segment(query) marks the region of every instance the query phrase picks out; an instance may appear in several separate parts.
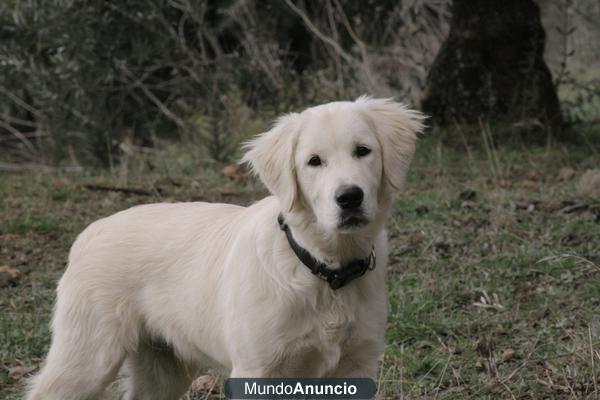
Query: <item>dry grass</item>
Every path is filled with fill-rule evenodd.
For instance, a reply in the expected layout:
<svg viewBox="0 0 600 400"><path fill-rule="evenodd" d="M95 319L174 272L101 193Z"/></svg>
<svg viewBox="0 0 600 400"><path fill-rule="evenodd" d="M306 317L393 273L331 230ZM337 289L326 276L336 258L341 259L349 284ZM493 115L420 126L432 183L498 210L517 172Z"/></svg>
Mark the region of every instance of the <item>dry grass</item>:
<svg viewBox="0 0 600 400"><path fill-rule="evenodd" d="M407 187L407 193L398 201L394 218L390 221L391 261L389 268L390 314L387 349L381 368L379 397L413 399L485 399L598 398L600 369L600 207L598 202L577 198L573 187L584 170L598 165L598 155L591 148L550 146L546 148L491 148L449 149L431 138L422 142ZM0 264L18 268L23 275L17 285L0 289L0 399L19 399L24 379L11 379L8 371L17 366L38 367L49 345L48 323L54 296L54 287L64 267L68 247L79 231L91 221L135 204L159 201L224 201L245 204L266 194L258 184L228 181L211 171L194 173L190 167L163 169L128 176L127 185L149 190L148 196L86 190L84 184L118 185L119 178L104 174L34 175L0 175ZM563 181L558 179L561 166L574 168L575 176Z"/></svg>

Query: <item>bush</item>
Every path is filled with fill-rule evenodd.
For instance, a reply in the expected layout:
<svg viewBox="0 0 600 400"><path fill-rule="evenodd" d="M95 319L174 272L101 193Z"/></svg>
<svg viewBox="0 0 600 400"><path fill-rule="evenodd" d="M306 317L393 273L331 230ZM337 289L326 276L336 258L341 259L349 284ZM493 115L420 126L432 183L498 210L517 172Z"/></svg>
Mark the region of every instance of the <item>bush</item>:
<svg viewBox="0 0 600 400"><path fill-rule="evenodd" d="M182 138L204 145L213 159L224 162L233 156L232 150L250 128L245 125L249 118L259 120L306 105L368 93L387 96L399 95L406 100L416 99L425 76L424 67L433 57L444 33L447 0L433 2L369 0L360 5L348 0L317 2L284 1L278 2L200 0L101 2L80 2L72 0L27 0L0 3L0 145L5 160L55 163L112 165L117 162L123 142L152 146L154 138ZM253 110L261 110L261 117L256 118Z"/></svg>

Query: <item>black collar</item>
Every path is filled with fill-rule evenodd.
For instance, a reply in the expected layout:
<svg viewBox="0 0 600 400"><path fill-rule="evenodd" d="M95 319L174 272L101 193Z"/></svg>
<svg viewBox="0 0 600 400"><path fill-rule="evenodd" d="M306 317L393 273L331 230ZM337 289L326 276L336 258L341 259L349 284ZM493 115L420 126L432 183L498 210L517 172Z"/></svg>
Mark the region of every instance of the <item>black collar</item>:
<svg viewBox="0 0 600 400"><path fill-rule="evenodd" d="M311 272L323 280L327 281L331 288L335 290L342 287L349 282L365 274L367 270L373 270L376 265L376 259L373 249L370 255L366 258L358 260L353 260L337 269L331 269L326 264L321 262L316 259L305 249L300 246L294 239L291 230L285 221L283 215L279 213L278 222L281 230L285 232L288 242L295 254L305 266L309 268Z"/></svg>

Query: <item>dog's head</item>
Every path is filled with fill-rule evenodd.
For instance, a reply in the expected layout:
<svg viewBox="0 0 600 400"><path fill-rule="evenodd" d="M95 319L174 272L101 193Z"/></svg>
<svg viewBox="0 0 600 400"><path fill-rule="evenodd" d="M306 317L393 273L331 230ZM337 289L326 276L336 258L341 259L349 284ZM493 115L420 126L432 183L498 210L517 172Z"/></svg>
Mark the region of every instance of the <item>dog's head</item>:
<svg viewBox="0 0 600 400"><path fill-rule="evenodd" d="M273 194L279 199L283 212L310 212L323 231L345 233L354 232L370 225L378 219L389 205L389 199L402 188L406 173L415 148L416 134L422 130L423 115L389 99L374 99L362 97L353 102L335 102L307 109L301 113L289 114L278 119L273 128L249 142L243 161L248 162Z"/></svg>

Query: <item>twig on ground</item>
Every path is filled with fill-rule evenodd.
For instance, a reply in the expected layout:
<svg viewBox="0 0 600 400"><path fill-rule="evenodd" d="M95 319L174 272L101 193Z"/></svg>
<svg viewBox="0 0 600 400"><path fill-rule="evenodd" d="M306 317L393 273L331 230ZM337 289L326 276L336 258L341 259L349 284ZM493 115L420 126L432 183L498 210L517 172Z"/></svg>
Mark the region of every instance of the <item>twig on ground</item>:
<svg viewBox="0 0 600 400"><path fill-rule="evenodd" d="M71 166L55 167L41 164L29 163L23 163L19 164L0 162L0 172L39 172L43 173L60 172L67 172L80 171L83 169L79 166Z"/></svg>
<svg viewBox="0 0 600 400"><path fill-rule="evenodd" d="M137 188L129 188L113 186L91 184L87 184L82 186L88 190L101 191L106 191L117 192L127 194L139 195L146 196L152 196L156 194L161 194L162 190L159 188L155 188L155 191Z"/></svg>
<svg viewBox="0 0 600 400"><path fill-rule="evenodd" d="M540 335L538 335L529 352L523 362L518 366L511 372L503 378L499 379L497 378L492 382L481 388L469 396L469 398L478 398L478 396L484 392L494 389L497 385L504 385L510 381L514 376L528 364L535 350L540 339Z"/></svg>
<svg viewBox="0 0 600 400"><path fill-rule="evenodd" d="M588 334L589 346L591 363L592 375L592 379L594 390L595 395L599 398L600 394L598 391L596 375L595 366L594 356L594 352L592 336L592 330L591 325L592 324L588 325Z"/></svg>

